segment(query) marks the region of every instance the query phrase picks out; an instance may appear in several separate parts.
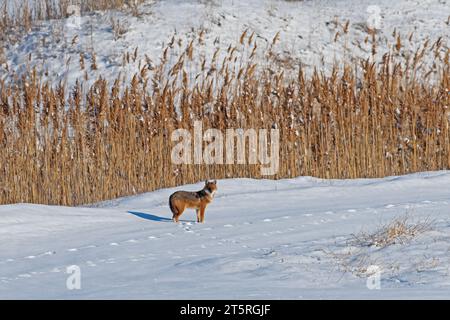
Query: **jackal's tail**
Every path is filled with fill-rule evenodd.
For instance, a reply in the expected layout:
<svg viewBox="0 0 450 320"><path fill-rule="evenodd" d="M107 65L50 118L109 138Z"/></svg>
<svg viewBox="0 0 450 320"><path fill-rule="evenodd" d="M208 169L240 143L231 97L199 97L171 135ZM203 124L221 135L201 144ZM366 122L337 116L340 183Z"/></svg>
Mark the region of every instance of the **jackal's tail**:
<svg viewBox="0 0 450 320"><path fill-rule="evenodd" d="M174 197L173 193L169 198L169 206L174 216L177 215L179 214L177 213L179 213L177 209L173 204L173 195Z"/></svg>

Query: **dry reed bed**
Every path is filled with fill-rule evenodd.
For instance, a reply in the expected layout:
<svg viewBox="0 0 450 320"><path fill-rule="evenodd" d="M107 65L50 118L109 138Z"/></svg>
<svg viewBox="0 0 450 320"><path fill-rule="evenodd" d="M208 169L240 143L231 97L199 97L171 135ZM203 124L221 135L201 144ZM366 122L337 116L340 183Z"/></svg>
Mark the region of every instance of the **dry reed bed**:
<svg viewBox="0 0 450 320"><path fill-rule="evenodd" d="M293 73L277 65L270 46L267 52L267 63L255 62L252 55L244 62L236 58L239 48L230 47L225 58L218 62L215 56L203 64L202 73L191 80L184 66L197 58L191 42L173 66L167 66L167 47L162 56L161 63L152 70L151 77L144 67L125 88L118 79L113 85L100 78L92 88L83 89L81 84L67 92L63 86L52 88L32 72L15 85L0 82L0 204L23 202L66 205L79 205L198 181L206 178L261 177L259 165L173 165L171 161L171 132L178 127L192 130L194 120L202 120L204 128L242 128L269 129L277 126L280 130L280 170L274 179L309 175L324 178L349 178L376 177L450 168L449 99L449 50L440 43L425 44L406 62L395 46L379 61L366 60L357 65L337 67L329 76L318 72L306 77L300 67ZM248 34L243 34L238 45L250 52L256 44ZM434 70L420 70L420 61L431 55L435 61Z"/></svg>

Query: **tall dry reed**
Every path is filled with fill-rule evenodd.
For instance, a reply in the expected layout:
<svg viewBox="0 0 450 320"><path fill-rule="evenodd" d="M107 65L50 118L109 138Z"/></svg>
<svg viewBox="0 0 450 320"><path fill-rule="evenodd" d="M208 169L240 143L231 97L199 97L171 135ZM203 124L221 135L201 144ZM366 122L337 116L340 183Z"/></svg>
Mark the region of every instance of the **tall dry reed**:
<svg viewBox="0 0 450 320"><path fill-rule="evenodd" d="M384 55L382 61L368 59L357 64L344 64L327 75L318 71L307 76L300 67L293 74L278 65L270 47L267 53L268 64L258 63L252 53L245 62L236 58L237 47L230 47L224 59L219 61L217 54L202 63L202 73L193 78L184 70L190 62L198 59L192 41L173 64L169 66L166 58L169 47L165 49L160 64L152 67L151 78L144 67L126 87L120 78L112 84L101 78L86 92L80 83L69 91L63 87L52 87L45 83L33 72L15 84L0 83L0 204L23 202L66 205L79 205L198 181L206 178L261 177L259 165L174 165L171 161L171 132L177 128L193 129L194 120L201 120L205 127L221 129L231 128L280 129L280 170L274 179L302 176L341 178L381 177L415 172L450 168L449 48L437 50L439 43L422 45L415 55L405 60L395 47ZM251 53L256 44L249 34L242 34L239 45ZM435 60L433 69L427 72L417 66L431 54Z"/></svg>

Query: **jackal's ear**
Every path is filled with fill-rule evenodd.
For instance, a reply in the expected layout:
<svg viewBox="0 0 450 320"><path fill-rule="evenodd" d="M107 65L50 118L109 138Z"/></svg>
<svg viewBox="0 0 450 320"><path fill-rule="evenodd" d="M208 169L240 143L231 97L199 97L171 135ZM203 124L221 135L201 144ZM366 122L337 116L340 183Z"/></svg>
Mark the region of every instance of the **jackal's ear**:
<svg viewBox="0 0 450 320"><path fill-rule="evenodd" d="M213 183L214 184L216 185L217 184L217 180L214 180Z"/></svg>
<svg viewBox="0 0 450 320"><path fill-rule="evenodd" d="M208 180L205 180L205 185L209 184L208 183Z"/></svg>

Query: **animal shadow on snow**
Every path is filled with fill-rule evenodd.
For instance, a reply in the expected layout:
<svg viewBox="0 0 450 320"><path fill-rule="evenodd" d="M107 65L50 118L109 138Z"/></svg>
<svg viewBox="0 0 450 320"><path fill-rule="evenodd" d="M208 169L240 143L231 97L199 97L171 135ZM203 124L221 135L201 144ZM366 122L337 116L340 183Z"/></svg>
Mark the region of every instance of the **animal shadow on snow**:
<svg viewBox="0 0 450 320"><path fill-rule="evenodd" d="M143 219L159 222L173 222L171 218L157 216L152 214L140 212L132 211L128 211L128 213L129 213ZM180 222L194 222L196 221L186 220L180 220Z"/></svg>

